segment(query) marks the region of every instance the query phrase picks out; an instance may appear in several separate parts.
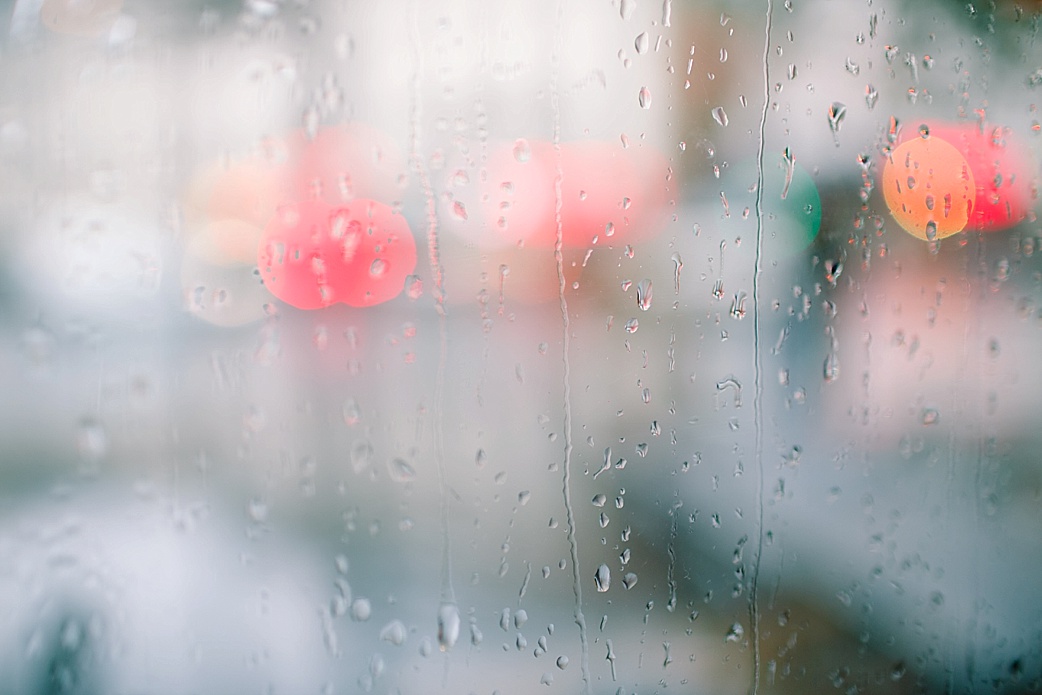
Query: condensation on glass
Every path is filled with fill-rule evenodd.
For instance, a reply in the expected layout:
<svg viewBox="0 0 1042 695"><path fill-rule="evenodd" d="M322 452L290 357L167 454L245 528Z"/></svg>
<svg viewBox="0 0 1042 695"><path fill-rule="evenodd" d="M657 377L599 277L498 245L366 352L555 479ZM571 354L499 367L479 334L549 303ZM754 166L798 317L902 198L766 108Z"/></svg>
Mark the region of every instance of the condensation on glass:
<svg viewBox="0 0 1042 695"><path fill-rule="evenodd" d="M0 479L0 693L186 692L571 693L1037 692L1042 686L1038 459L1042 332L1039 193L1042 6L1037 3L772 0L744 3L617 0L517 3L296 0L14 0L0 21L0 334L4 342Z"/></svg>

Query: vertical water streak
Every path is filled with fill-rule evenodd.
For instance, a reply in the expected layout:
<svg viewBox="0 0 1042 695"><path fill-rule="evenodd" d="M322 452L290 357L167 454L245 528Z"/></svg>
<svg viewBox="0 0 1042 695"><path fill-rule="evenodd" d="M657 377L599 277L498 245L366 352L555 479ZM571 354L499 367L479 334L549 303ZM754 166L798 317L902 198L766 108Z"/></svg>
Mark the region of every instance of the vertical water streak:
<svg viewBox="0 0 1042 695"><path fill-rule="evenodd" d="M566 295L566 281L564 273L562 212L562 191L563 173L561 161L561 119L559 82L561 62L563 11L563 0L557 0L555 24L551 62L551 79L550 94L553 118L553 145L555 156L555 173L554 184L556 236L554 250L559 292L559 302L562 320L563 402L564 415L563 422L564 453L562 490L567 522L567 536L570 552L574 601L573 617L580 634L581 657L580 662L584 693L590 694L591 680L589 666L589 649L586 623L582 608L582 596L579 557L574 510L571 497L571 457L573 446L572 438L570 372L570 321Z"/></svg>
<svg viewBox="0 0 1042 695"><path fill-rule="evenodd" d="M764 531L763 496L764 475L763 464L763 359L760 347L761 317L759 292L762 269L764 160L766 124L770 101L770 85L769 56L771 37L773 6L772 0L767 0L763 57L764 100L759 127L757 157L757 188L755 202L756 225L755 263L752 285L754 370L754 411L755 457L757 472L757 549L753 565L749 601L750 623L753 652L753 675L752 694L756 695L759 691L761 664L759 622L758 587L763 548Z"/></svg>
<svg viewBox="0 0 1042 695"><path fill-rule="evenodd" d="M448 498L444 467L443 421L445 376L447 361L447 319L443 275L439 252L438 226L436 204L429 176L423 161L420 144L421 138L423 57L419 28L419 0L413 2L411 9L410 35L414 56L414 72L412 76L412 105L410 117L410 155L411 163L419 179L425 200L427 225L428 260L434 283L432 292L439 321L439 356L436 377L432 427L439 492L440 522L442 541L440 600L438 615L440 647L445 651L452 647L458 634L458 618L451 572L451 541L448 518ZM444 625L454 621L457 629L444 630Z"/></svg>

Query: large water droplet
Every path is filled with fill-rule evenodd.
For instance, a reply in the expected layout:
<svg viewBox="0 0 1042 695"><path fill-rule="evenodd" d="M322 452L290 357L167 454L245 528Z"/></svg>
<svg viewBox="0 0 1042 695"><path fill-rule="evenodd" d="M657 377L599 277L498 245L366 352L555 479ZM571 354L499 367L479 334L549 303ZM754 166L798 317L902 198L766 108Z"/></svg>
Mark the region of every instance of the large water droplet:
<svg viewBox="0 0 1042 695"><path fill-rule="evenodd" d="M722 106L718 106L713 108L711 113L715 121L721 126L727 127L729 121L726 112Z"/></svg>
<svg viewBox="0 0 1042 695"><path fill-rule="evenodd" d="M606 592L609 590L611 581L610 570L606 564L601 564L596 570L594 578L595 586L598 592Z"/></svg>

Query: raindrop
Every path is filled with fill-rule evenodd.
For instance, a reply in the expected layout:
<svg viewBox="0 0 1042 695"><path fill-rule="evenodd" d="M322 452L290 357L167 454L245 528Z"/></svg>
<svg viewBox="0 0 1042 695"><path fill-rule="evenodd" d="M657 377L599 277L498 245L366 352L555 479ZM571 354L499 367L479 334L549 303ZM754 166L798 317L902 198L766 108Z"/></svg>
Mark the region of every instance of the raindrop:
<svg viewBox="0 0 1042 695"><path fill-rule="evenodd" d="M444 652L450 650L454 645L459 637L460 625L460 616L458 608L456 604L452 602L443 602L439 607L437 620L438 628L437 638L440 650Z"/></svg>
<svg viewBox="0 0 1042 695"><path fill-rule="evenodd" d="M739 623L735 622L728 630L726 634L726 642L739 642L742 638L744 634L744 627Z"/></svg>
<svg viewBox="0 0 1042 695"><path fill-rule="evenodd" d="M651 105L651 94L647 87L645 86L640 89L638 96L639 106L644 109L649 109Z"/></svg>
<svg viewBox="0 0 1042 695"><path fill-rule="evenodd" d="M630 318L626 323L624 327L627 333L635 333L638 329L639 323L636 318Z"/></svg>
<svg viewBox="0 0 1042 695"><path fill-rule="evenodd" d="M871 84L867 84L865 91L865 98L866 104L869 109L873 109L878 100L879 94L877 89Z"/></svg>
<svg viewBox="0 0 1042 695"><path fill-rule="evenodd" d="M390 622L382 628L379 637L382 641L389 642L395 646L399 646L404 643L407 635L407 629L403 623L399 620L395 619Z"/></svg>
<svg viewBox="0 0 1042 695"><path fill-rule="evenodd" d="M726 112L722 106L718 106L713 108L711 113L715 121L721 126L727 127L729 121Z"/></svg>
<svg viewBox="0 0 1042 695"><path fill-rule="evenodd" d="M557 667L562 670L566 669L569 663L569 659L566 655L562 655L557 658L556 663Z"/></svg>
<svg viewBox="0 0 1042 695"><path fill-rule="evenodd" d="M650 309L653 297L653 287L650 279L644 279L639 282L637 286L637 305L641 310L646 311Z"/></svg>
<svg viewBox="0 0 1042 695"><path fill-rule="evenodd" d="M526 139L522 138L514 143L514 158L516 159L522 164L529 161L527 160L531 158L531 147Z"/></svg>
<svg viewBox="0 0 1042 695"><path fill-rule="evenodd" d="M683 263L680 255L678 252L674 252L671 257L671 259L674 264L674 275L675 293L679 295L680 289L680 279Z"/></svg>
<svg viewBox="0 0 1042 695"><path fill-rule="evenodd" d="M638 54L646 54L649 48L649 34L645 31L638 35L635 40L635 49Z"/></svg>
<svg viewBox="0 0 1042 695"><path fill-rule="evenodd" d="M403 483L413 481L416 477L416 473L414 468L404 460L400 458L394 458L389 465L389 470L391 478L396 482Z"/></svg>
<svg viewBox="0 0 1042 695"><path fill-rule="evenodd" d="M468 214L465 205L460 201L454 201L452 208L452 211L455 218L461 221L466 221L468 218Z"/></svg>
<svg viewBox="0 0 1042 695"><path fill-rule="evenodd" d="M921 417L922 424L927 426L937 424L940 418L939 410L932 408L924 408Z"/></svg>
<svg viewBox="0 0 1042 695"><path fill-rule="evenodd" d="M841 126L846 114L846 106L840 102L833 102L830 106L828 112L828 118L829 126L833 134L836 146L839 146L838 136Z"/></svg>
<svg viewBox="0 0 1042 695"><path fill-rule="evenodd" d="M633 14L636 8L636 0L621 0L620 5L620 15L623 20L628 20Z"/></svg>
<svg viewBox="0 0 1042 695"><path fill-rule="evenodd" d="M522 609L518 609L514 615L514 625L516 629L520 629L528 620L528 616L526 610Z"/></svg>
<svg viewBox="0 0 1042 695"><path fill-rule="evenodd" d="M840 372L840 366L838 357L835 352L830 352L825 359L823 367L823 377L827 384L835 381L839 378Z"/></svg>
<svg viewBox="0 0 1042 695"><path fill-rule="evenodd" d="M592 502L594 506L599 508L604 506L606 502L606 496L603 494L598 494L593 497Z"/></svg>
<svg viewBox="0 0 1042 695"><path fill-rule="evenodd" d="M362 598L356 598L351 605L351 619L360 622L366 622L371 617L371 605L368 599Z"/></svg>
<svg viewBox="0 0 1042 695"><path fill-rule="evenodd" d="M422 296L423 290L423 284L421 278L415 275L408 275L405 280L405 287L406 295L412 300L418 299Z"/></svg>
<svg viewBox="0 0 1042 695"><path fill-rule="evenodd" d="M597 569L594 577L595 587L598 592L607 592L610 587L610 570L606 564L601 564Z"/></svg>
<svg viewBox="0 0 1042 695"><path fill-rule="evenodd" d="M623 578L623 585L626 590L628 590L635 586L638 580L638 576L634 573L630 572L625 574Z"/></svg>

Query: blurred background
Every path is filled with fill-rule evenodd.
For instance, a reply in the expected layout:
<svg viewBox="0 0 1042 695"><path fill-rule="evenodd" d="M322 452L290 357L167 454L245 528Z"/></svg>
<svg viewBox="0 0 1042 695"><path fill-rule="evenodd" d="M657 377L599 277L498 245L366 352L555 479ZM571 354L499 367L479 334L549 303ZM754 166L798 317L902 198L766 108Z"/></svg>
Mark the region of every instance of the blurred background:
<svg viewBox="0 0 1042 695"><path fill-rule="evenodd" d="M315 0L10 0L0 3L0 618L0 693L530 693L1038 692L1042 687L1042 431L1042 366L1042 260L1039 198L1042 3L1030 2L564 0L517 3Z"/></svg>

